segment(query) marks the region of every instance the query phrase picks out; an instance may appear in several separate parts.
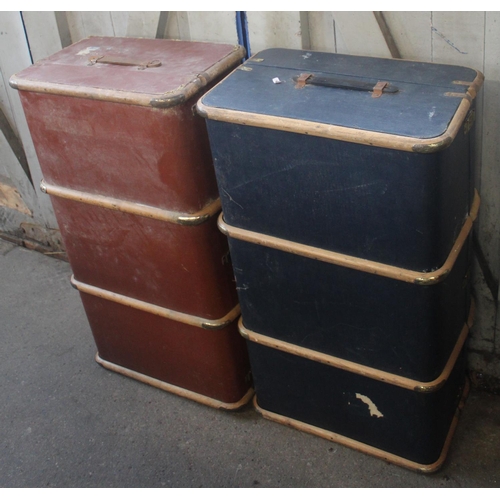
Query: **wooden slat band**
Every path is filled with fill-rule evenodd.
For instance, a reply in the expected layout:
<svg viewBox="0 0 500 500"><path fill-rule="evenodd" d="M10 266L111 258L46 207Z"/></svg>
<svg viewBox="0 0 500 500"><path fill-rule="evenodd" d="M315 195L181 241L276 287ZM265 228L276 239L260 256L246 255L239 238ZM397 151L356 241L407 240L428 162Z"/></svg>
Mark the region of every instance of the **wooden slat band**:
<svg viewBox="0 0 500 500"><path fill-rule="evenodd" d="M243 125L308 135L354 143L405 151L423 153L433 153L446 148L453 142L471 106L471 102L475 97L484 80L484 76L478 71L477 76L463 95L462 100L448 126L447 130L440 136L424 139L358 129L298 119L275 116L250 112L246 112L208 106L203 103L203 97L197 102L197 110L200 115L207 119Z"/></svg>
<svg viewBox="0 0 500 500"><path fill-rule="evenodd" d="M220 319L208 319L176 311L126 296L84 283L77 280L71 275L71 284L80 292L88 294L126 306L165 318L207 330L219 330L224 328L234 321L240 315L240 307L238 303L230 312Z"/></svg>
<svg viewBox="0 0 500 500"><path fill-rule="evenodd" d="M469 99L467 100L472 101L473 100L470 94L466 93L448 92L447 91L444 95L448 97L452 97L464 99Z"/></svg>
<svg viewBox="0 0 500 500"><path fill-rule="evenodd" d="M416 392L433 392L439 390L445 383L452 371L464 345L468 335L474 312L474 307L471 307L468 322L463 327L450 356L441 374L435 380L428 382L422 382L373 368L320 352L283 341L264 335L260 334L248 329L243 324L243 319L241 316L238 322L238 327L241 334L246 340L293 355L301 357L379 381L385 383L393 385Z"/></svg>
<svg viewBox="0 0 500 500"><path fill-rule="evenodd" d="M386 461L393 464L415 471L423 473L431 473L435 472L441 468L448 454L453 436L457 426L459 417L469 391L469 383L467 379L459 406L455 412L440 455L437 461L431 464L422 464L407 459L334 432L323 429L264 409L259 406L257 402L257 396L254 396L253 404L256 410L266 419L285 425L294 429L308 433L339 444Z"/></svg>
<svg viewBox="0 0 500 500"><path fill-rule="evenodd" d="M9 80L10 86L21 91L28 91L56 95L135 105L159 108L170 108L182 104L202 89L214 79L238 64L245 54L245 49L239 45L235 45L232 52L217 62L204 72L196 76L193 80L178 88L160 95L155 95L144 93L111 89L105 89L44 82L26 79L21 79L14 75Z"/></svg>
<svg viewBox="0 0 500 500"><path fill-rule="evenodd" d="M162 221L187 226L196 226L206 221L219 212L221 208L220 198L211 202L200 211L192 214L185 214L167 210L142 204L118 199L102 195L88 193L68 188L48 184L42 179L40 186L41 191L50 195L100 207L112 210L131 214Z"/></svg>
<svg viewBox="0 0 500 500"><path fill-rule="evenodd" d="M247 404L251 399L255 392L251 387L239 401L232 403L226 403L215 399L168 383L137 372L113 363L107 361L101 358L97 352L95 361L105 368L154 387L197 402L217 409L232 410L236 410Z"/></svg>
<svg viewBox="0 0 500 500"><path fill-rule="evenodd" d="M348 268L410 283L422 285L434 285L445 279L450 272L471 230L478 213L480 202L480 195L476 192L469 216L466 219L451 251L442 267L432 272L423 273L352 256L283 239L232 226L225 222L221 213L218 219L218 225L221 231L229 237L290 253L300 256Z"/></svg>

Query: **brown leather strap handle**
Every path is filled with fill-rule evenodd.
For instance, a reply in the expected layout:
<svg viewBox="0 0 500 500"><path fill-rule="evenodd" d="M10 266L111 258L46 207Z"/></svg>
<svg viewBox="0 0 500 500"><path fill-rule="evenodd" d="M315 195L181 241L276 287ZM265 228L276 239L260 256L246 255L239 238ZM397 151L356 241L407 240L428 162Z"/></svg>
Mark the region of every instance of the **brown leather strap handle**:
<svg viewBox="0 0 500 500"><path fill-rule="evenodd" d="M116 65L127 66L137 66L139 70L152 67L157 67L161 66L161 62L158 60L147 61L143 61L125 58L121 57L107 56L102 56L98 57L94 57L90 58L91 65L96 63Z"/></svg>
<svg viewBox="0 0 500 500"><path fill-rule="evenodd" d="M330 77L318 76L308 73L303 73L292 79L296 82L296 88L303 88L306 84L325 87L336 88L359 91L371 91L373 97L378 97L384 93L395 93L399 91L399 89L388 82L370 82L358 80L349 80L345 78L337 77Z"/></svg>

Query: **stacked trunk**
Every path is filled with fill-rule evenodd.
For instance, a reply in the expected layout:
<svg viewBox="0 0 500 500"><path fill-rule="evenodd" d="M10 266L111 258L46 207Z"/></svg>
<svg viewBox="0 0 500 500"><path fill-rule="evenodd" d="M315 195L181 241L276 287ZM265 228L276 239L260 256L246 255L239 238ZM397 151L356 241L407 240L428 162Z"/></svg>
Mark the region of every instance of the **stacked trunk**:
<svg viewBox="0 0 500 500"><path fill-rule="evenodd" d="M471 258L471 229L479 207L479 195L474 191L471 143L475 96L482 83L481 73L461 67L270 48L256 54L199 100L198 112L206 118L223 211L218 226L228 237L241 308L240 333L247 339L256 393L255 405L265 417L357 448L404 466L424 471L436 470L443 462L456 422L456 415L466 391L464 348L472 316L469 273Z"/></svg>
<svg viewBox="0 0 500 500"><path fill-rule="evenodd" d="M145 39L92 37L74 44L12 77L11 85L18 88L44 177L41 187L51 198L72 269L72 284L79 290L98 350L97 361L110 369L212 406L234 409L246 403L252 394L246 348L236 328L239 311L226 239L217 229L217 216L220 206L205 124L192 110L203 89L209 88L240 62L244 49L228 45Z"/></svg>

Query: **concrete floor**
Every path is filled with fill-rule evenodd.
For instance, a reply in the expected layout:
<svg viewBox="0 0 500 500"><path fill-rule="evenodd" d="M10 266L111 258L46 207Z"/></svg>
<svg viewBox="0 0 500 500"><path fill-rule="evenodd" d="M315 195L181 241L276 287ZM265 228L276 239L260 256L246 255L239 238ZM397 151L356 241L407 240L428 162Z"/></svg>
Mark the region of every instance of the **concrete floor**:
<svg viewBox="0 0 500 500"><path fill-rule="evenodd" d="M94 362L95 347L78 294L69 284L70 268L66 263L0 240L0 321L2 347L0 353L0 487L4 488L189 487L251 488L255 487L338 488L363 487L383 488L406 487L440 487L495 488L500 486L500 396L472 391L464 410L445 465L440 472L429 476L406 470L353 450L263 419L249 406L235 413L215 410L159 390L106 370Z"/></svg>

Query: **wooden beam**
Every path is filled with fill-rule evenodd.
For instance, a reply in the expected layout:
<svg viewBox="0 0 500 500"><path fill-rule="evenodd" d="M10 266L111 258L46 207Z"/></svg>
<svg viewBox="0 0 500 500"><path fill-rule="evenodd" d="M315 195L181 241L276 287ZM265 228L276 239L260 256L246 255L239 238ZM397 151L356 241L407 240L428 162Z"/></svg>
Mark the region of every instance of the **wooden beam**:
<svg viewBox="0 0 500 500"><path fill-rule="evenodd" d="M300 31L302 43L301 42L302 47L301 48L305 50L309 50L312 49L311 45L309 12L303 12L299 12Z"/></svg>
<svg viewBox="0 0 500 500"><path fill-rule="evenodd" d="M335 28L335 23L332 12L308 12L310 48L312 50L335 53L336 51Z"/></svg>
<svg viewBox="0 0 500 500"><path fill-rule="evenodd" d="M55 12L55 16L61 44L63 48L68 46L72 44L72 40L67 17L67 13L64 11Z"/></svg>
<svg viewBox="0 0 500 500"><path fill-rule="evenodd" d="M37 12L23 11L22 16L27 38L34 63L53 54L62 49L61 38L60 40L58 25L56 19L55 12L49 11Z"/></svg>
<svg viewBox="0 0 500 500"><path fill-rule="evenodd" d="M128 13L128 22L125 36L132 37L151 38L155 38L157 34L160 15L160 11L143 11L139 12L133 11Z"/></svg>
<svg viewBox="0 0 500 500"><path fill-rule="evenodd" d="M5 114L0 107L0 130L3 134L6 140L31 184L33 185L33 182L25 152L21 142L20 141L11 126Z"/></svg>
<svg viewBox="0 0 500 500"><path fill-rule="evenodd" d="M336 33L337 39L342 41L342 49L337 52L359 55L377 57L392 57L375 18L372 12L355 12L335 11L334 14Z"/></svg>
<svg viewBox="0 0 500 500"><path fill-rule="evenodd" d="M224 43L237 44L238 40L235 15L235 11L224 11L220 12L187 12L190 39L194 41L219 42Z"/></svg>
<svg viewBox="0 0 500 500"><path fill-rule="evenodd" d="M0 65L11 112L14 122L10 124L17 129L17 135L22 143L34 185L38 186L42 177L41 170L20 100L19 93L7 84L9 77L31 65L31 59L26 38L25 31L20 12L7 11L0 16L0 32L3 32L0 48ZM48 227L56 228L57 224L50 200L45 196L38 196L39 191L34 189L20 164L9 146L5 154L10 151L14 160L8 161L9 175L25 202L33 212L34 217Z"/></svg>
<svg viewBox="0 0 500 500"><path fill-rule="evenodd" d="M166 33L168 20L169 16L169 12L163 11L161 11L158 20L158 24L155 38L160 39L166 38Z"/></svg>
<svg viewBox="0 0 500 500"><path fill-rule="evenodd" d="M432 48L431 21L432 13L428 11L420 12L384 12L384 18L391 30L391 32L402 58L411 60L415 60L425 62L432 62Z"/></svg>
<svg viewBox="0 0 500 500"><path fill-rule="evenodd" d="M383 37L393 58L401 59L401 55L387 23L384 16L383 12L379 11L374 11L373 13L382 33Z"/></svg>
<svg viewBox="0 0 500 500"><path fill-rule="evenodd" d="M269 11L262 12L256 11L248 11L247 14L250 43L250 47L253 54L267 48L277 47L297 49L302 49L302 38L300 18L300 12L291 12Z"/></svg>

